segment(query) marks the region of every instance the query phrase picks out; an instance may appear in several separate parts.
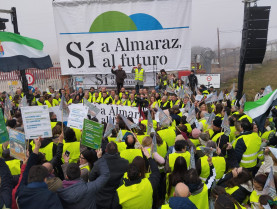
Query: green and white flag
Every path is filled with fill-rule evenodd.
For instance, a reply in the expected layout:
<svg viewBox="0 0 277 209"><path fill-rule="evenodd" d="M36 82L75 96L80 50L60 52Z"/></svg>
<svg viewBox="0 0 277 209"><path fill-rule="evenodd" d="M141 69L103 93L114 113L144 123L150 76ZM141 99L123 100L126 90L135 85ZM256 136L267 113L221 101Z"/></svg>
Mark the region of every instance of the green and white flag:
<svg viewBox="0 0 277 209"><path fill-rule="evenodd" d="M41 41L34 39L22 36L18 34L7 32L0 32L0 71L5 72L9 72L15 70L21 70L30 68L45 69L52 67L52 62L50 56L43 51L43 44Z"/></svg>
<svg viewBox="0 0 277 209"><path fill-rule="evenodd" d="M256 123L261 131L263 132L264 130L264 126L266 119L270 112L273 107L277 105L277 89L263 97L258 100L254 102L246 102L244 108L244 113L251 117Z"/></svg>

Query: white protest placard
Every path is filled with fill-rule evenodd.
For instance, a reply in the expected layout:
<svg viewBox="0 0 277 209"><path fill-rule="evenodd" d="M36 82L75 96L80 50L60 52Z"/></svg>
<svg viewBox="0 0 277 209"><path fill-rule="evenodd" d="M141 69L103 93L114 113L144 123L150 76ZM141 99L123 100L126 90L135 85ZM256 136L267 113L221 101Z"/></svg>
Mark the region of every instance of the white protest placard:
<svg viewBox="0 0 277 209"><path fill-rule="evenodd" d="M203 99L204 95L196 95L195 100L197 101L201 101Z"/></svg>
<svg viewBox="0 0 277 209"><path fill-rule="evenodd" d="M83 129L83 124L84 118L87 118L88 111L88 107L87 106L83 106L83 104L71 104L69 107L70 112L69 114L67 126L70 127L79 129Z"/></svg>
<svg viewBox="0 0 277 209"><path fill-rule="evenodd" d="M39 137L40 135L43 139L44 138L52 137L52 133L50 120L48 106L44 105L45 106L34 106L22 107L21 109L22 113L22 117L26 139L34 139Z"/></svg>
<svg viewBox="0 0 277 209"><path fill-rule="evenodd" d="M120 114L121 114L126 117L130 117L133 119L134 123L138 123L140 114L139 113L138 107L133 107L117 105L96 104L95 104L96 107L100 109L100 113L96 115L96 117L99 121L99 123L104 122L108 122L110 116L114 122L114 120L117 115Z"/></svg>
<svg viewBox="0 0 277 209"><path fill-rule="evenodd" d="M215 88L220 88L220 74L196 74L198 81L198 86L203 85L204 85L208 88L212 86Z"/></svg>
<svg viewBox="0 0 277 209"><path fill-rule="evenodd" d="M65 115L65 113L62 119L62 112L59 107L60 106L55 106L50 108L49 107L49 112L54 112L55 113L57 117L57 121L62 121L63 118L63 121L67 121L68 120L68 116Z"/></svg>
<svg viewBox="0 0 277 209"><path fill-rule="evenodd" d="M107 74L111 74L110 70L112 66L122 65L127 74L131 72L132 67L141 63L146 72L152 72L154 66L158 69L175 70L189 70L191 63L191 26L192 0L150 0L102 1L95 1L75 0L54 0L53 7L62 72L63 75Z"/></svg>

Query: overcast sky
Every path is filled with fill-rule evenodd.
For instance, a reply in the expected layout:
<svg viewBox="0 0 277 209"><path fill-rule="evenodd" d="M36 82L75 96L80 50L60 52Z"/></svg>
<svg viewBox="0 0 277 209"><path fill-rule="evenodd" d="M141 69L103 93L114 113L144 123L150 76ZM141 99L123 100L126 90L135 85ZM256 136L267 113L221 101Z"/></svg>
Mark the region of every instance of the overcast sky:
<svg viewBox="0 0 277 209"><path fill-rule="evenodd" d="M240 46L241 38L241 33L243 17L243 5L242 0L193 0L192 19L192 46L201 46L216 49L217 45L217 27L219 27L220 33L221 48L230 48ZM12 7L16 7L17 11L19 30L22 35L38 39L44 42L46 52L50 54L54 62L59 61L58 56L58 52L52 7L52 0L0 0L0 9L9 9ZM268 40L273 40L277 39L277 0L262 0L258 1L258 6L271 6L271 9ZM10 22L7 26L8 31L14 31ZM10 15L0 14L0 17L5 18L9 18Z"/></svg>

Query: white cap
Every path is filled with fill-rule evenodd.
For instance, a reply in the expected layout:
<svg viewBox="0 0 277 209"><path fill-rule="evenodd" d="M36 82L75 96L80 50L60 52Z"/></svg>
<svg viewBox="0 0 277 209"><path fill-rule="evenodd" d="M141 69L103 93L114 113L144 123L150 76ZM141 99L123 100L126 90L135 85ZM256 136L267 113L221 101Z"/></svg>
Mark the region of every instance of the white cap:
<svg viewBox="0 0 277 209"><path fill-rule="evenodd" d="M274 156L277 160L277 148L275 148L269 147L269 148L271 152Z"/></svg>

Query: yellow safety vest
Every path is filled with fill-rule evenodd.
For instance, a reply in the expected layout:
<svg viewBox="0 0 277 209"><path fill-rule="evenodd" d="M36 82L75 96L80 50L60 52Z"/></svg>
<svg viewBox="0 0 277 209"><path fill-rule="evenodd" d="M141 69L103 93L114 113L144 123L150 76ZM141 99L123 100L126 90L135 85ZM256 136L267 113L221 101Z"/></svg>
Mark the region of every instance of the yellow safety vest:
<svg viewBox="0 0 277 209"><path fill-rule="evenodd" d="M132 133L128 130L124 129L121 130L122 132L123 137L127 132L130 133Z"/></svg>
<svg viewBox="0 0 277 209"><path fill-rule="evenodd" d="M212 135L213 137L214 131L212 129L209 129L205 131L208 132L208 133L211 139Z"/></svg>
<svg viewBox="0 0 277 209"><path fill-rule="evenodd" d="M241 120L246 118L246 120L247 118L250 123L253 123L253 121L251 117L247 115L244 115L240 117L238 121L242 121Z"/></svg>
<svg viewBox="0 0 277 209"><path fill-rule="evenodd" d="M59 106L60 102L56 99L53 99L53 106Z"/></svg>
<svg viewBox="0 0 277 209"><path fill-rule="evenodd" d="M174 102L175 101L171 101L171 107L173 107L175 105L179 105L180 101L181 100L177 100Z"/></svg>
<svg viewBox="0 0 277 209"><path fill-rule="evenodd" d="M47 161L51 161L53 157L53 147L54 143L52 142L51 142L46 146L44 147L39 149L39 153L40 152L45 154L45 158ZM30 144L32 146L32 150L36 149L35 148L35 145L33 141L31 141Z"/></svg>
<svg viewBox="0 0 277 209"><path fill-rule="evenodd" d="M120 153L124 150L126 150L127 146L125 142L116 142L118 150L119 154Z"/></svg>
<svg viewBox="0 0 277 209"><path fill-rule="evenodd" d="M235 126L230 126L230 131L229 140L231 143L235 140L236 136L235 134L236 130Z"/></svg>
<svg viewBox="0 0 277 209"><path fill-rule="evenodd" d="M207 120L203 118L199 120L199 123L202 123L203 127L203 131L205 132L208 128Z"/></svg>
<svg viewBox="0 0 277 209"><path fill-rule="evenodd" d="M2 157L3 148L3 144L0 144L0 157Z"/></svg>
<svg viewBox="0 0 277 209"><path fill-rule="evenodd" d="M146 126L146 133L148 129L147 130L148 120L142 120L141 123ZM157 121L156 120L152 120L153 122L153 127L155 131L157 127Z"/></svg>
<svg viewBox="0 0 277 209"><path fill-rule="evenodd" d="M70 99L69 99L67 103L68 104L72 104L72 101L74 100Z"/></svg>
<svg viewBox="0 0 277 209"><path fill-rule="evenodd" d="M191 138L190 140L194 145L196 147L200 145L199 139L193 139Z"/></svg>
<svg viewBox="0 0 277 209"><path fill-rule="evenodd" d="M187 124L183 124L187 127L187 132L190 133L192 132L192 129L190 124L189 123L185 123Z"/></svg>
<svg viewBox="0 0 277 209"><path fill-rule="evenodd" d="M122 105L125 106L131 106L131 104L129 100L125 100L124 103L122 100Z"/></svg>
<svg viewBox="0 0 277 209"><path fill-rule="evenodd" d="M142 209L151 209L152 207L152 200L153 190L152 186L150 182L147 178L143 178L140 183L127 186L124 184L117 189L118 199L119 197L119 203L122 207L122 209L129 209L133 208Z"/></svg>
<svg viewBox="0 0 277 209"><path fill-rule="evenodd" d="M216 144L217 142L222 135L224 135L224 132L219 132L221 133L217 133L216 136L215 134L211 140L215 142Z"/></svg>
<svg viewBox="0 0 277 209"><path fill-rule="evenodd" d="M169 205L170 204L164 204L166 205L162 205L161 208L162 209L171 209Z"/></svg>
<svg viewBox="0 0 277 209"><path fill-rule="evenodd" d="M45 100L45 104L50 108L51 107L53 107L51 103L47 100Z"/></svg>
<svg viewBox="0 0 277 209"><path fill-rule="evenodd" d="M240 162L240 166L246 168L251 168L257 165L257 161L258 153L260 149L261 143L261 139L256 133L252 133L250 134L241 136L236 139L233 144L233 148L235 149L237 141L242 138L246 146L246 150L243 154L242 158Z"/></svg>
<svg viewBox="0 0 277 209"><path fill-rule="evenodd" d="M116 138L118 137L108 137L108 141L111 142L111 141L116 143Z"/></svg>
<svg viewBox="0 0 277 209"><path fill-rule="evenodd" d="M168 202L170 197L174 197L173 196L175 188L174 186L171 186L169 196L168 194L168 190L167 192L169 185L169 177L170 173L167 173L166 176L166 192L167 190L165 197L165 201Z"/></svg>
<svg viewBox="0 0 277 209"><path fill-rule="evenodd" d="M121 104L121 101L119 100L117 101L113 100L112 104L119 105Z"/></svg>
<svg viewBox="0 0 277 209"><path fill-rule="evenodd" d="M138 71L137 67L135 70L135 80L140 81L144 81L144 69L140 69L140 71Z"/></svg>
<svg viewBox="0 0 277 209"><path fill-rule="evenodd" d="M164 104L160 103L159 106L162 107L160 106L165 107L166 107L169 102L170 101L166 101ZM171 105L170 104L170 106L171 106Z"/></svg>
<svg viewBox="0 0 277 209"><path fill-rule="evenodd" d="M82 134L81 130L76 128L72 128L75 133L76 139L78 142L80 141Z"/></svg>
<svg viewBox="0 0 277 209"><path fill-rule="evenodd" d="M230 196L231 195L240 188L238 187L240 186L235 186L231 188L227 187L225 188L226 194L227 192ZM243 204L247 204L248 200L249 200L249 196L248 196L244 199ZM244 208L246 207L244 207L240 205L242 209ZM237 209L236 205L235 206Z"/></svg>
<svg viewBox="0 0 277 209"><path fill-rule="evenodd" d="M267 131L262 134L261 138L264 139L268 140L270 134L273 133L275 134L275 131L273 130L269 130L271 131Z"/></svg>
<svg viewBox="0 0 277 209"><path fill-rule="evenodd" d="M151 107L152 109L156 108L157 101L156 103L156 101L152 103Z"/></svg>
<svg viewBox="0 0 277 209"><path fill-rule="evenodd" d="M182 158L183 156L186 161L188 169L189 169L190 163L190 158L191 154L187 151L183 153L173 153L169 154L168 158L169 160L169 166L171 169L171 171L173 171L175 162L177 157L181 156Z"/></svg>
<svg viewBox="0 0 277 209"><path fill-rule="evenodd" d="M166 157L167 151L167 146L166 142L162 141L164 142L160 145L161 146L157 145L157 153L164 158Z"/></svg>
<svg viewBox="0 0 277 209"><path fill-rule="evenodd" d="M163 82L163 86L166 86L167 84L167 80L164 80ZM162 79L160 79L160 84L162 84Z"/></svg>
<svg viewBox="0 0 277 209"><path fill-rule="evenodd" d="M140 144L142 144L142 142L144 138L145 137L150 135L137 135L137 138Z"/></svg>
<svg viewBox="0 0 277 209"><path fill-rule="evenodd" d="M5 162L9 168L12 175L20 175L21 172L20 161L21 160L15 159L7 161L5 161Z"/></svg>
<svg viewBox="0 0 277 209"><path fill-rule="evenodd" d="M208 193L208 189L206 184L205 183L201 192L195 195L191 194L188 198L193 202L198 209L209 209Z"/></svg>
<svg viewBox="0 0 277 209"><path fill-rule="evenodd" d="M204 95L208 95L209 93L209 91L205 90L201 93Z"/></svg>
<svg viewBox="0 0 277 209"><path fill-rule="evenodd" d="M89 165L85 165L87 166L80 167L81 170L86 169L87 169L89 173L91 169L90 169Z"/></svg>
<svg viewBox="0 0 277 209"><path fill-rule="evenodd" d="M135 99L132 103L130 100L130 105L133 107L137 107L137 102L136 104Z"/></svg>
<svg viewBox="0 0 277 209"><path fill-rule="evenodd" d="M77 163L78 160L80 155L80 142L67 142L65 144L64 142L63 151L64 154L66 150L70 152L69 164L70 163Z"/></svg>
<svg viewBox="0 0 277 209"><path fill-rule="evenodd" d="M254 204L259 204L259 199L260 195L257 195L256 189L255 191L254 189L250 196L250 201L252 209L253 208L252 204L253 205L257 206Z"/></svg>
<svg viewBox="0 0 277 209"><path fill-rule="evenodd" d="M122 94L122 92L119 93L119 97L121 100L123 93L124 93L125 93L126 97L127 96L130 94L128 92L123 92Z"/></svg>
<svg viewBox="0 0 277 209"><path fill-rule="evenodd" d="M93 102L96 103L100 103L101 97L102 96L98 96L98 97L97 99L94 95L93 100Z"/></svg>
<svg viewBox="0 0 277 209"><path fill-rule="evenodd" d="M175 143L176 134L174 130L172 129L167 128L165 129L160 130L157 132L162 139L162 140L166 142L169 147L174 145Z"/></svg>
<svg viewBox="0 0 277 209"><path fill-rule="evenodd" d="M51 122L51 129L52 129L56 126L57 122Z"/></svg>
<svg viewBox="0 0 277 209"><path fill-rule="evenodd" d="M108 104L110 100L110 99L109 95L108 97L104 99L103 96L100 101L102 104Z"/></svg>
<svg viewBox="0 0 277 209"><path fill-rule="evenodd" d="M38 101L37 102L38 107L39 106L43 106L44 104Z"/></svg>
<svg viewBox="0 0 277 209"><path fill-rule="evenodd" d="M139 156L143 157L142 152L140 149L127 149L122 151L121 150L120 155L121 157L129 161L129 163L132 163L133 159L137 156Z"/></svg>
<svg viewBox="0 0 277 209"><path fill-rule="evenodd" d="M225 157L215 156L211 158L216 172L216 179L218 180L222 178L225 172L226 168L226 162L224 158ZM205 181L209 176L210 174L210 167L207 160L209 158L206 156L204 156L200 158L201 162L201 173L200 175L201 179Z"/></svg>

